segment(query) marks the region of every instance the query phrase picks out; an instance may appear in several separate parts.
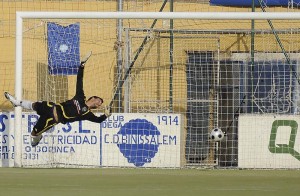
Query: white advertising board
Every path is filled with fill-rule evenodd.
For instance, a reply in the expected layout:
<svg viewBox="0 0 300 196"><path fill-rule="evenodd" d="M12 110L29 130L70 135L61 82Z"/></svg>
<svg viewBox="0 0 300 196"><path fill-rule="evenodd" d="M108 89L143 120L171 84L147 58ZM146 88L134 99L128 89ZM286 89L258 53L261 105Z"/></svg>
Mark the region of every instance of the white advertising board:
<svg viewBox="0 0 300 196"><path fill-rule="evenodd" d="M143 166L148 167L180 167L181 123L180 115L172 114L115 114L112 118L101 124L102 130L102 144L103 148L102 155L102 164L106 166L120 166L118 165L126 166L139 167Z"/></svg>
<svg viewBox="0 0 300 196"><path fill-rule="evenodd" d="M30 133L38 117L35 113L23 113L22 128L22 164L25 166L46 166L52 163L57 165L91 167L111 166L122 167L180 167L180 152L182 124L180 115L174 114L114 114L105 121L100 124L84 121L57 125L52 129L43 134L43 138L38 146L31 148L30 141ZM0 118L1 158L0 166L5 167L10 167L14 166L14 130L14 117L13 113L0 113Z"/></svg>
<svg viewBox="0 0 300 196"><path fill-rule="evenodd" d="M300 128L300 120L299 116L291 115L269 115L265 114L261 115L257 114L258 115L240 115L238 129L238 166L241 168L271 168L269 169L278 168L300 168L300 133L298 129Z"/></svg>

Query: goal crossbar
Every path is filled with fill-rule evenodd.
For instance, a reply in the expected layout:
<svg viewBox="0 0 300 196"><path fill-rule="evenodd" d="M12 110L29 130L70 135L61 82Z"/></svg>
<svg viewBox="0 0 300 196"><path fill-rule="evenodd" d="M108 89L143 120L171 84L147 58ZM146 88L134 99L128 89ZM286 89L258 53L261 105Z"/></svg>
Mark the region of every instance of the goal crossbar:
<svg viewBox="0 0 300 196"><path fill-rule="evenodd" d="M300 19L300 12L239 12L16 12L17 19L20 18L27 18L52 19L56 18L73 19L79 18L96 19L195 19L218 20L247 20L251 19L256 20L264 20L268 19L270 20L274 19L291 20L295 20Z"/></svg>

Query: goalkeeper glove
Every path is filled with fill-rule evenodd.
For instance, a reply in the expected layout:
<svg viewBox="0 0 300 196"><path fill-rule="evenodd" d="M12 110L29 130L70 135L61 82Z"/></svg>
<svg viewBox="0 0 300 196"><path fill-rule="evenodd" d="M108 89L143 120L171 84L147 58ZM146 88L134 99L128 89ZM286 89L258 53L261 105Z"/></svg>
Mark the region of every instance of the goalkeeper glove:
<svg viewBox="0 0 300 196"><path fill-rule="evenodd" d="M107 107L106 105L104 113L107 118L110 116L111 116L111 109L108 105Z"/></svg>

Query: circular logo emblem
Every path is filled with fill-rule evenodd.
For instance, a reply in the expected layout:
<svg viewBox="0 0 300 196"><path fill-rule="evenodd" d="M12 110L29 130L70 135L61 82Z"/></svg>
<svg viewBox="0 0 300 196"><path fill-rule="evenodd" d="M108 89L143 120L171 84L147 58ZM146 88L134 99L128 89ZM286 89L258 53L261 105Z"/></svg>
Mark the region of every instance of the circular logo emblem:
<svg viewBox="0 0 300 196"><path fill-rule="evenodd" d="M64 53L70 48L65 44L61 44L63 45L60 45L59 50Z"/></svg>

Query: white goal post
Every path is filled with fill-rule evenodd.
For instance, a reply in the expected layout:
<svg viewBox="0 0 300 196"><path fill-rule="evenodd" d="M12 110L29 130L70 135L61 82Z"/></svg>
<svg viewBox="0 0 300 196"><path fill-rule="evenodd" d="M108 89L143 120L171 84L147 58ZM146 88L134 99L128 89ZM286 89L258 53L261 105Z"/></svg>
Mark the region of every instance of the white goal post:
<svg viewBox="0 0 300 196"><path fill-rule="evenodd" d="M15 82L15 95L17 99L22 100L23 86L22 82L23 74L23 19L187 19L210 20L300 20L300 12L273 12L271 13L265 12L193 12L125 12L16 12L16 41ZM21 167L22 165L21 157L22 151L21 147L22 139L22 135L20 130L22 130L22 107L15 107L15 123L14 127L15 133L15 152L14 163L15 167Z"/></svg>

